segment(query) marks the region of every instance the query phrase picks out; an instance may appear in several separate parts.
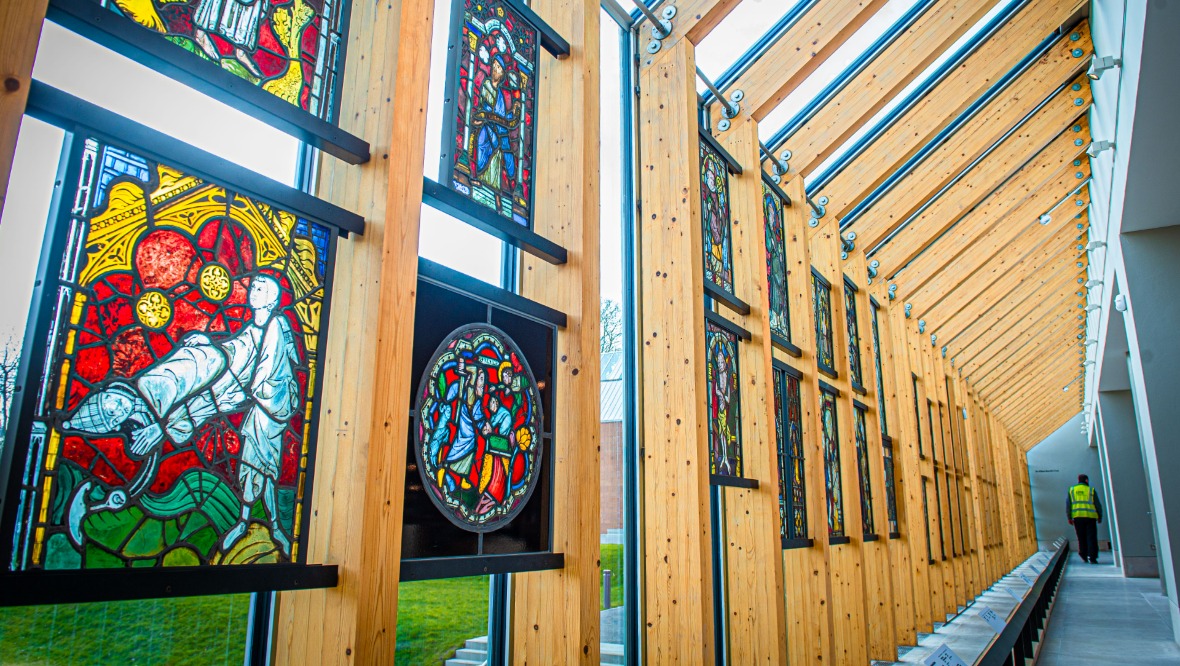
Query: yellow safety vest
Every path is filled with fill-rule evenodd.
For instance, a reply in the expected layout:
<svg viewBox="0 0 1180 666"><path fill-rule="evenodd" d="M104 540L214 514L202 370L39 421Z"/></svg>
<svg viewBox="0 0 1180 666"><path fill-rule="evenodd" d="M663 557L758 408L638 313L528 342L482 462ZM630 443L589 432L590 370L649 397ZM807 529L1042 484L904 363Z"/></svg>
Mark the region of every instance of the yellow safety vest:
<svg viewBox="0 0 1180 666"><path fill-rule="evenodd" d="M1092 487L1084 484L1079 484L1074 486L1069 490L1070 510L1070 515L1071 519L1082 518L1098 519L1099 517L1094 501L1094 491Z"/></svg>

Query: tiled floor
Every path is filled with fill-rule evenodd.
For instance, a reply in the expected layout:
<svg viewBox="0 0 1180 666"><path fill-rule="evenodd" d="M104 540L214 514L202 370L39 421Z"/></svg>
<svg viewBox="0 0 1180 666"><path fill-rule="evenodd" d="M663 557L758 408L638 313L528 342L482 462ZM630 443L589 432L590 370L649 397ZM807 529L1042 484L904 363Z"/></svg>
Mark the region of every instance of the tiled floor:
<svg viewBox="0 0 1180 666"><path fill-rule="evenodd" d="M1134 664L1138 666L1180 665L1180 646L1173 639L1166 599L1161 595L1159 579L1129 579L1123 577L1120 570L1109 564L1095 566L1082 563L1074 554L1067 567L1044 639L1037 666L1090 666L1114 664Z"/></svg>

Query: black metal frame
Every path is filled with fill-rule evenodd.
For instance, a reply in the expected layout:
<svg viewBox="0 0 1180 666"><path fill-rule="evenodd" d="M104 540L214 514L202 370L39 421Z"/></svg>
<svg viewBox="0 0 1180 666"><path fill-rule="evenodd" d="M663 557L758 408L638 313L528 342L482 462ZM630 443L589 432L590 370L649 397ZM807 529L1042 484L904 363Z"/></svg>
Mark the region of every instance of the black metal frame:
<svg viewBox="0 0 1180 666"><path fill-rule="evenodd" d="M735 337L735 350L740 356L740 346L742 341L747 341L752 338L751 334L743 328L729 321L711 310L705 310L705 319ZM709 473L710 486L726 486L748 488L758 488L758 481L754 479L748 479L743 476ZM741 415L742 401L741 386L739 380L737 395L732 398L731 402L737 415L737 431L736 436L739 448L742 449L742 432ZM736 354L733 360L733 371L736 376L740 376L740 359ZM713 452L709 451L711 469L712 461ZM706 335L706 349L708 344Z"/></svg>
<svg viewBox="0 0 1180 666"><path fill-rule="evenodd" d="M880 332L879 317L880 305L870 293L869 297L871 333L873 337L874 367L876 375L876 382L880 429L883 437L888 437L888 417L885 409L884 382L883 374L884 366L880 341Z"/></svg>
<svg viewBox="0 0 1180 666"><path fill-rule="evenodd" d="M766 185L778 196L783 200L784 206L788 207L793 205L791 198L782 190L780 186L771 179L769 175L764 172L762 174L762 182Z"/></svg>
<svg viewBox="0 0 1180 666"><path fill-rule="evenodd" d="M702 126L698 128L700 137L704 142L726 162L730 174L735 175L740 175L744 172L742 166L733 155L726 150L711 134L711 133Z"/></svg>
<svg viewBox="0 0 1180 666"><path fill-rule="evenodd" d="M857 440L856 431L857 426L856 422L858 411L861 419L866 419L864 450L866 466L868 462L868 441L867 420L868 406L853 397L853 420L854 440ZM861 463L860 456L860 444L856 441L857 457L858 484L861 493L862 513L866 491L868 495L868 504L870 511L873 511L871 481L871 467L868 472L870 484L867 490L860 482L860 467ZM873 541L879 538L873 531L866 531L862 530L864 541ZM875 529L876 523L876 516L872 515L872 520ZM862 528L865 522L865 518L862 514Z"/></svg>
<svg viewBox="0 0 1180 666"><path fill-rule="evenodd" d="M41 82L34 80L31 85L25 113L68 131L84 128L105 141L134 146L136 152L146 157L179 167L210 182L231 183L232 188L265 202L313 218L338 229L342 238L351 233L363 234L365 225L363 217L299 190L266 177Z"/></svg>
<svg viewBox="0 0 1180 666"><path fill-rule="evenodd" d="M204 180L258 199L337 231L329 240L319 331L322 340L328 340L337 238L351 232L364 233L363 219L333 205L249 171L34 80L25 112L64 129L66 133L32 299L11 414L18 416L0 456L0 534L11 535L17 530L21 469L14 461L28 459L32 424L37 407L38 378L49 357L50 315L55 311L60 270L72 215L72 196L79 178L86 137L111 145L124 147L146 158L181 169ZM299 554L293 563L229 566L166 567L117 570L99 568L53 571L26 569L0 574L5 594L0 592L0 604L61 603L73 598L93 601L313 588L336 585L336 565L306 565L307 549L315 475L319 412L321 407L323 374L319 373L308 390L313 396L303 497L297 512L306 522L295 543ZM11 566L18 543L5 537L0 552L5 567Z"/></svg>
<svg viewBox="0 0 1180 666"><path fill-rule="evenodd" d="M798 358L802 356L802 350L798 347L780 336L772 333L771 336L771 341L772 345L778 348L787 354L793 357Z"/></svg>
<svg viewBox="0 0 1180 666"><path fill-rule="evenodd" d="M325 118L318 117L265 91L258 86L171 42L164 36L121 16L91 0L51 0L47 15L50 20L222 102L350 164L361 164L370 160L370 147L367 142L335 125L344 76L345 50L351 15L351 4L342 0L340 11L341 42L337 47L337 61L330 90L325 95Z"/></svg>
<svg viewBox="0 0 1180 666"><path fill-rule="evenodd" d="M338 565L268 564L262 565L175 567L7 572L0 575L0 606L37 605L216 595L335 587L338 582Z"/></svg>
<svg viewBox="0 0 1180 666"><path fill-rule="evenodd" d="M750 341L752 338L752 334L744 328L730 321L726 318L711 310L704 310L705 319L735 335L742 341Z"/></svg>
<svg viewBox="0 0 1180 666"><path fill-rule="evenodd" d="M455 165L453 151L458 105L458 89L460 61L464 50L462 46L464 4L462 0L453 0L449 25L444 102L443 138L439 166L439 185L453 196L450 207L459 206L454 200L465 200L471 208L459 207L468 217L434 206L510 243L516 244L488 228L511 234L504 227L509 225L532 232L535 209L536 143L538 118L536 105L539 101L540 68L540 54L536 52L533 62L534 107L532 111L534 117L530 130L530 145L532 149L531 182L527 183L528 199L528 212L527 225L522 226L513 220L504 218L499 211L490 209L453 190L452 185ZM537 33L538 45L559 59L567 58L571 51L568 42L530 8L519 0L497 0L515 13ZM543 259L552 263L565 263L564 249L559 262L538 254ZM435 198L441 202L449 201L435 193ZM524 246L515 245L526 251L533 252ZM426 179L428 185L433 181Z"/></svg>
<svg viewBox="0 0 1180 666"><path fill-rule="evenodd" d="M709 280L704 280L703 286L706 297L727 307L740 315L748 315L751 310L750 306L742 300L722 289Z"/></svg>
<svg viewBox="0 0 1180 666"><path fill-rule="evenodd" d="M862 396L867 395L867 391L863 385L863 355L860 348L861 338L861 332L856 305L854 300L849 308L849 303L845 303L845 324L849 338L849 356L850 384L852 391ZM843 281L846 291L850 291L854 299L860 290L856 285L847 275L843 275ZM852 350L855 346L856 351L855 366L853 363ZM855 345L852 339L852 331L854 327L856 334ZM852 315L851 319L847 316L850 308Z"/></svg>
<svg viewBox="0 0 1180 666"><path fill-rule="evenodd" d="M886 522L888 525L889 519L889 514L891 507L896 521L900 528L900 519L898 518L896 494L896 462L893 458L893 442L892 437L882 434L882 443L883 449L888 450L890 454L890 459L894 464L893 484L892 493L890 491L888 474L883 479L886 492ZM899 531L888 531L888 539L899 539L901 535Z"/></svg>
<svg viewBox="0 0 1180 666"><path fill-rule="evenodd" d="M800 410L802 410L802 384L803 376L800 371L777 359L772 357L772 370L777 370L794 379L799 383L800 393ZM783 549L802 547L810 547L813 543L812 539L804 537L789 538L781 537ZM784 497L779 499L788 507L787 515L783 519L788 522L793 522L794 514L794 508L790 498ZM807 514L806 494L804 494L803 516L804 532L809 531L810 525ZM780 477L786 478L786 470L779 468ZM776 442L776 449L783 444ZM802 424L802 414L800 414L800 427ZM787 396L783 395L786 401ZM783 418L787 418L784 413ZM806 460L805 456L801 459Z"/></svg>
<svg viewBox="0 0 1180 666"><path fill-rule="evenodd" d="M424 177L422 202L466 224L551 264L558 265L566 264L567 259L567 249L524 227L499 215L451 189L444 184Z"/></svg>
<svg viewBox="0 0 1180 666"><path fill-rule="evenodd" d="M977 666L1009 666L1026 663L1026 659L1035 659L1040 643L1040 639L1049 619L1069 553L1069 544L1067 540L1055 552L1044 570L1040 572L1030 590L1006 620L1004 631L997 635L976 662Z"/></svg>
<svg viewBox="0 0 1180 666"><path fill-rule="evenodd" d="M835 422L836 452L835 463L838 467L841 483L836 490L839 494L838 498L841 512L841 519L843 523L842 534L833 535L826 500L824 508L825 523L829 544L838 544L849 543L847 532L847 517L844 511L842 483L844 478L842 460L840 455L838 401L841 394L838 389L821 380L817 380L820 391L818 397L820 401L819 412L822 421L823 408L822 404L824 392L832 397L833 418ZM828 455L825 450L823 455L825 490L826 496ZM822 442L823 435L821 426L821 450L823 449Z"/></svg>
<svg viewBox="0 0 1180 666"><path fill-rule="evenodd" d="M827 302L829 326L831 330L831 339L826 342L830 345L833 363L835 359L835 339L834 332L835 322L831 304L831 284L813 265L811 269L812 283L812 290L817 281L827 289L828 295ZM816 333L816 356L817 368L819 372L833 379L839 379L839 374L835 367L821 361L818 351L821 343L818 327ZM813 317L818 321L818 313L813 313ZM816 296L812 295L814 304Z"/></svg>
<svg viewBox="0 0 1180 666"><path fill-rule="evenodd" d="M545 550L506 554L489 554L482 551L483 532L471 532L479 536L479 552L474 555L401 558L400 581L408 581L490 574L499 574L564 568L564 554L553 552L553 512L549 510L542 540ZM418 263L418 281L450 291L487 306L489 326L491 313L495 311L520 317L553 329L550 347L551 358L557 360L558 338L557 331L567 325L568 315L505 289L497 287L419 256ZM554 421L547 432L542 421L539 434L545 448L540 458L542 466L535 481L534 492L529 501L552 502L552 497L544 491L545 483L551 488L554 477L554 453L559 425ZM558 394L557 373L553 372L550 403L556 406ZM449 515L443 513L442 518L454 525ZM417 419L417 414L409 414L412 422Z"/></svg>

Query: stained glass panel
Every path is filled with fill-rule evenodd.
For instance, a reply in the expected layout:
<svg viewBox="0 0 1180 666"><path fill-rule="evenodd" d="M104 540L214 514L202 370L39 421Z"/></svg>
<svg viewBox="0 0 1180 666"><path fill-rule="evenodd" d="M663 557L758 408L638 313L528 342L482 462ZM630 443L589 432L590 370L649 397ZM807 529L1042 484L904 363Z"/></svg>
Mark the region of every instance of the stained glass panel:
<svg viewBox="0 0 1180 666"><path fill-rule="evenodd" d="M932 541L931 536L931 529L929 516L927 480L924 476L922 479L922 494L923 512L924 526L926 534L926 542L927 558L929 562L933 563Z"/></svg>
<svg viewBox="0 0 1180 666"><path fill-rule="evenodd" d="M885 484L888 529L890 534L900 534L896 498L896 485L892 444L890 440L884 439L883 444L884 478Z"/></svg>
<svg viewBox="0 0 1180 666"><path fill-rule="evenodd" d="M788 296L787 263L785 248L783 201L773 189L763 181L762 186L768 284L770 327L771 333L781 337L788 342L791 340Z"/></svg>
<svg viewBox="0 0 1180 666"><path fill-rule="evenodd" d="M801 404L800 403L800 379L776 366L773 371L773 380L779 480L779 501L782 539L806 538L807 526Z"/></svg>
<svg viewBox="0 0 1180 666"><path fill-rule="evenodd" d="M75 135L66 161L57 219L51 219L49 247L62 249L41 268L54 294L41 385L30 422L17 431L27 452L11 566L15 570L256 564L299 561L300 540L304 538L317 422L318 369L335 246L334 229L100 139Z"/></svg>
<svg viewBox="0 0 1180 666"><path fill-rule="evenodd" d="M742 476L742 454L740 434L740 397L738 379L738 340L736 335L706 319L706 368L708 399L708 428L711 460L710 472L717 475Z"/></svg>
<svg viewBox="0 0 1180 666"><path fill-rule="evenodd" d="M856 302L857 291L846 279L844 286L846 323L848 335L848 348L851 380L854 386L863 387L863 372L861 360L861 354Z"/></svg>
<svg viewBox="0 0 1180 666"><path fill-rule="evenodd" d="M452 41L449 48L446 104L440 181L471 200L520 225L532 228L537 71L539 37L536 29L505 3L494 0L457 0L454 5L451 27Z"/></svg>
<svg viewBox="0 0 1180 666"><path fill-rule="evenodd" d="M919 456L925 458L923 439L920 425L921 425L919 402L918 380L916 376L912 375L912 384L913 406L918 447Z"/></svg>
<svg viewBox="0 0 1180 666"><path fill-rule="evenodd" d="M820 411L823 443L828 529L829 536L835 537L844 536L845 530L842 497L841 474L837 412L835 395L826 390L820 390Z"/></svg>
<svg viewBox="0 0 1180 666"><path fill-rule="evenodd" d="M702 207L704 265L705 279L727 293L733 294L733 271L728 167L725 160L702 139L699 144L700 183Z"/></svg>
<svg viewBox="0 0 1180 666"><path fill-rule="evenodd" d="M541 451L540 400L536 380L526 360L510 336L489 324L463 325L444 338L420 382L415 412L417 445L415 449L421 479L436 507L460 528L476 532L492 531L513 519L528 501L537 481Z"/></svg>
<svg viewBox="0 0 1180 666"><path fill-rule="evenodd" d="M887 415L885 405L882 365L882 351L880 342L879 321L879 308L874 304L870 304L874 359L876 375L876 388L878 404L878 415L882 435L888 436Z"/></svg>
<svg viewBox="0 0 1180 666"><path fill-rule="evenodd" d="M835 375L835 368L830 283L813 271L812 276L812 291L816 330L816 350L817 362L821 369L826 370L830 375Z"/></svg>
<svg viewBox="0 0 1180 666"><path fill-rule="evenodd" d="M346 0L91 0L140 26L148 33L156 34L183 49L215 64L223 70L294 106L326 120L333 121L338 72L343 61L344 30L349 10Z"/></svg>
<svg viewBox="0 0 1180 666"><path fill-rule="evenodd" d="M866 426L866 417L865 410L860 407L854 407L854 421L861 505L864 534L875 534L875 525L872 502L872 492Z"/></svg>

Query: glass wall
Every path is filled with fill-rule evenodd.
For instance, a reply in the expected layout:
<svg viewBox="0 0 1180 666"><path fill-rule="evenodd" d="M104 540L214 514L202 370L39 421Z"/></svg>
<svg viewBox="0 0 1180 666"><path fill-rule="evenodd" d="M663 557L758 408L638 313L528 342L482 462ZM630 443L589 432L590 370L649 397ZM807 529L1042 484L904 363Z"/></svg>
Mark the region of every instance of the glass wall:
<svg viewBox="0 0 1180 666"><path fill-rule="evenodd" d="M600 632L602 663L634 663L635 591L634 557L636 501L634 490L635 458L632 341L633 322L630 279L631 191L630 59L625 56L631 45L631 33L604 11L601 15L600 48L601 65L600 98L600 237L601 259L600 284L601 312L600 459Z"/></svg>

